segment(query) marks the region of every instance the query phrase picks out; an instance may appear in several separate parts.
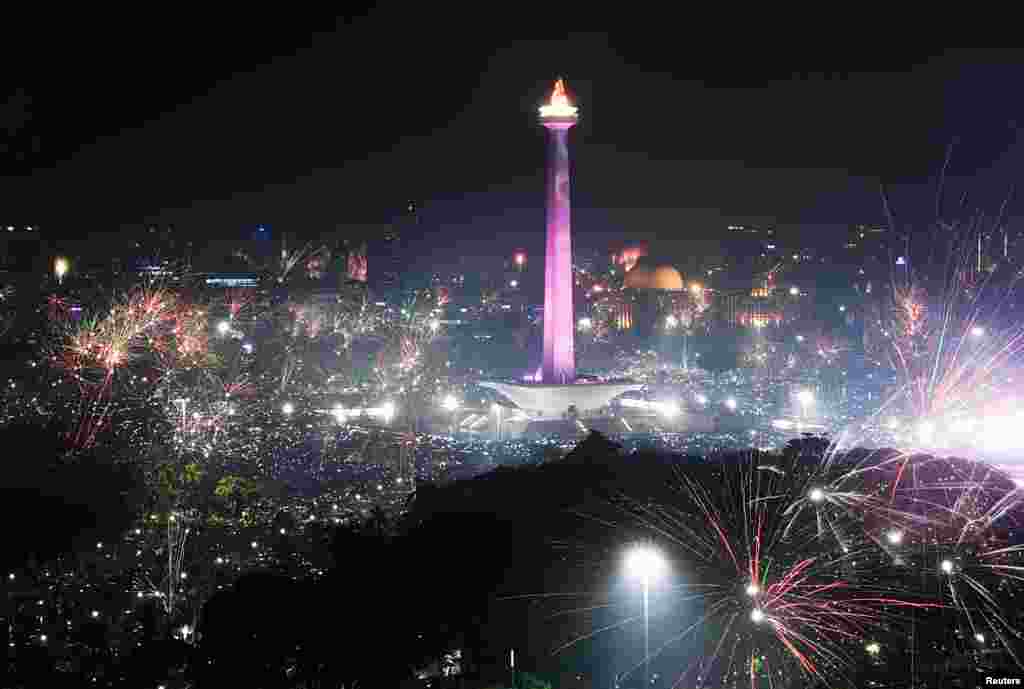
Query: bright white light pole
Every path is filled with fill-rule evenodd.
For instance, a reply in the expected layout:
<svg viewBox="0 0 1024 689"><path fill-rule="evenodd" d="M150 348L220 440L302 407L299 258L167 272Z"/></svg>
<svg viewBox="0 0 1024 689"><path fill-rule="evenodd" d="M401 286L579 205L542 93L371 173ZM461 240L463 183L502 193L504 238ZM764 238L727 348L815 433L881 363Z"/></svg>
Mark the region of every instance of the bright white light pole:
<svg viewBox="0 0 1024 689"><path fill-rule="evenodd" d="M502 413L503 409L501 405L497 403L493 403L491 408L492 412L494 412L496 416L496 436L498 441L502 440L501 439L501 435Z"/></svg>
<svg viewBox="0 0 1024 689"><path fill-rule="evenodd" d="M801 420L806 420L807 409L814 401L814 394L809 390L804 389L799 391L797 394L797 399L801 407Z"/></svg>
<svg viewBox="0 0 1024 689"><path fill-rule="evenodd" d="M662 555L656 549L649 545L637 545L627 556L626 564L629 575L641 579L643 588L644 647L645 686L650 686L649 649L649 622L648 603L650 583L662 576L666 568L666 563Z"/></svg>
<svg viewBox="0 0 1024 689"><path fill-rule="evenodd" d="M459 407L459 403L457 399L453 394L448 394L442 402L442 407L450 413L450 429L453 435L456 427L456 413Z"/></svg>
<svg viewBox="0 0 1024 689"><path fill-rule="evenodd" d="M69 269L69 263L67 259L63 257L57 257L54 262L54 272L60 286L62 285L63 279Z"/></svg>

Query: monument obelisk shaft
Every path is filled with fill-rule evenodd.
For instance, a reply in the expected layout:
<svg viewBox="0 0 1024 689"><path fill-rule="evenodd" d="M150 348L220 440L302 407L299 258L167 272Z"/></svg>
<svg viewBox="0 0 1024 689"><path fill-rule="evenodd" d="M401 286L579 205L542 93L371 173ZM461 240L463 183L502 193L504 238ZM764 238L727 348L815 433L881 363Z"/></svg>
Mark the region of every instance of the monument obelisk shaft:
<svg viewBox="0 0 1024 689"><path fill-rule="evenodd" d="M569 103L562 80L558 79L548 105L541 107L541 123L548 131L547 199L546 228L544 331L542 370L542 382L546 384L566 384L574 381L575 375L573 288L570 198L570 164L568 148L568 132L577 120L577 109Z"/></svg>

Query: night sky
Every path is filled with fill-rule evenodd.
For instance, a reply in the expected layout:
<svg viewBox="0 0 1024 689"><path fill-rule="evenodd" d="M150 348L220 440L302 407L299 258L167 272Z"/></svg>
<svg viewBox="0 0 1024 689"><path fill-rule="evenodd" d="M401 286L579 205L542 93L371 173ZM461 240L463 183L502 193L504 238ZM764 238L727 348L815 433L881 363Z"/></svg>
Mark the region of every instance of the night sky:
<svg viewBox="0 0 1024 689"><path fill-rule="evenodd" d="M173 223L184 235L229 239L242 236L257 223L311 237L338 232L374 235L414 198L421 205L422 248L452 249L464 256L501 255L520 245L539 255L543 244L543 130L535 123L537 107L557 75L564 75L583 115L573 134L575 242L597 250L624 239L649 240L655 253L677 261L718 248L714 240L729 222L767 222L804 237L858 222L883 222L878 182L890 183L900 222L929 221L932 206L928 184L940 168L949 141L957 140L950 175L980 206L994 210L1024 163L1019 131L1024 52L890 53L843 44L833 52L723 40L689 49L679 36L570 34L556 39L511 41L461 29L452 21L379 11L360 18L245 16L197 22L193 19L88 16L67 36L25 33L26 48L45 35L56 60L18 62L4 80L0 118L0 167L5 221L41 223L50 234L69 239L143 226L147 222Z"/></svg>

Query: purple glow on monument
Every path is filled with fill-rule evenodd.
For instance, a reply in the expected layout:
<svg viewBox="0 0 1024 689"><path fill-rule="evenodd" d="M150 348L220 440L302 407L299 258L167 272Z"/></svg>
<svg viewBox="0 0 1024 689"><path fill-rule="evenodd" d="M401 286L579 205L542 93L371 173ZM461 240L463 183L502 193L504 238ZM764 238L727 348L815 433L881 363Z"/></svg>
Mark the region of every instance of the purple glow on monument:
<svg viewBox="0 0 1024 689"><path fill-rule="evenodd" d="M547 231L545 263L544 340L543 344L542 381L547 384L568 384L575 380L573 288L570 207L570 165L568 147L568 130L577 123L577 110L568 100L563 81L559 79L556 83L549 103L540 108L540 122L548 131L549 147L547 177Z"/></svg>

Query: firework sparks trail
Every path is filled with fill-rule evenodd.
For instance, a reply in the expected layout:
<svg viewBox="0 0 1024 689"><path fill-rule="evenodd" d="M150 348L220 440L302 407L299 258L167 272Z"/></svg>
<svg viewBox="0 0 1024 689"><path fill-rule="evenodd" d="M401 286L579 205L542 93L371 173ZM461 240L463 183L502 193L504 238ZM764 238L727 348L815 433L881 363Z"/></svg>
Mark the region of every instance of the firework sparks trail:
<svg viewBox="0 0 1024 689"><path fill-rule="evenodd" d="M665 607L657 616L679 628L630 671L663 657L684 656L675 686L715 686L731 682L777 681L777 673L840 684L856 661L850 650L905 623L908 612L947 609L949 602L927 597L916 589L893 586L890 571L905 564L900 548L881 536L897 525L910 535L951 519L952 507L943 512L938 496L901 494L897 504L890 503L883 478L897 471L887 455L874 453L870 469L864 460L829 457L827 461L779 457L769 466L762 455L734 465L686 465L677 471L674 500L657 506L623 499L614 505L635 524L662 540L688 582L662 591ZM620 621L605 621L555 648L556 653L640 618L630 617ZM588 614L616 606L609 604L589 604L559 611L557 615ZM595 515L590 520L617 530L623 523ZM989 512L1004 513L1008 504L994 499ZM933 505L935 514L919 509L919 502ZM924 475L916 485L926 486Z"/></svg>

